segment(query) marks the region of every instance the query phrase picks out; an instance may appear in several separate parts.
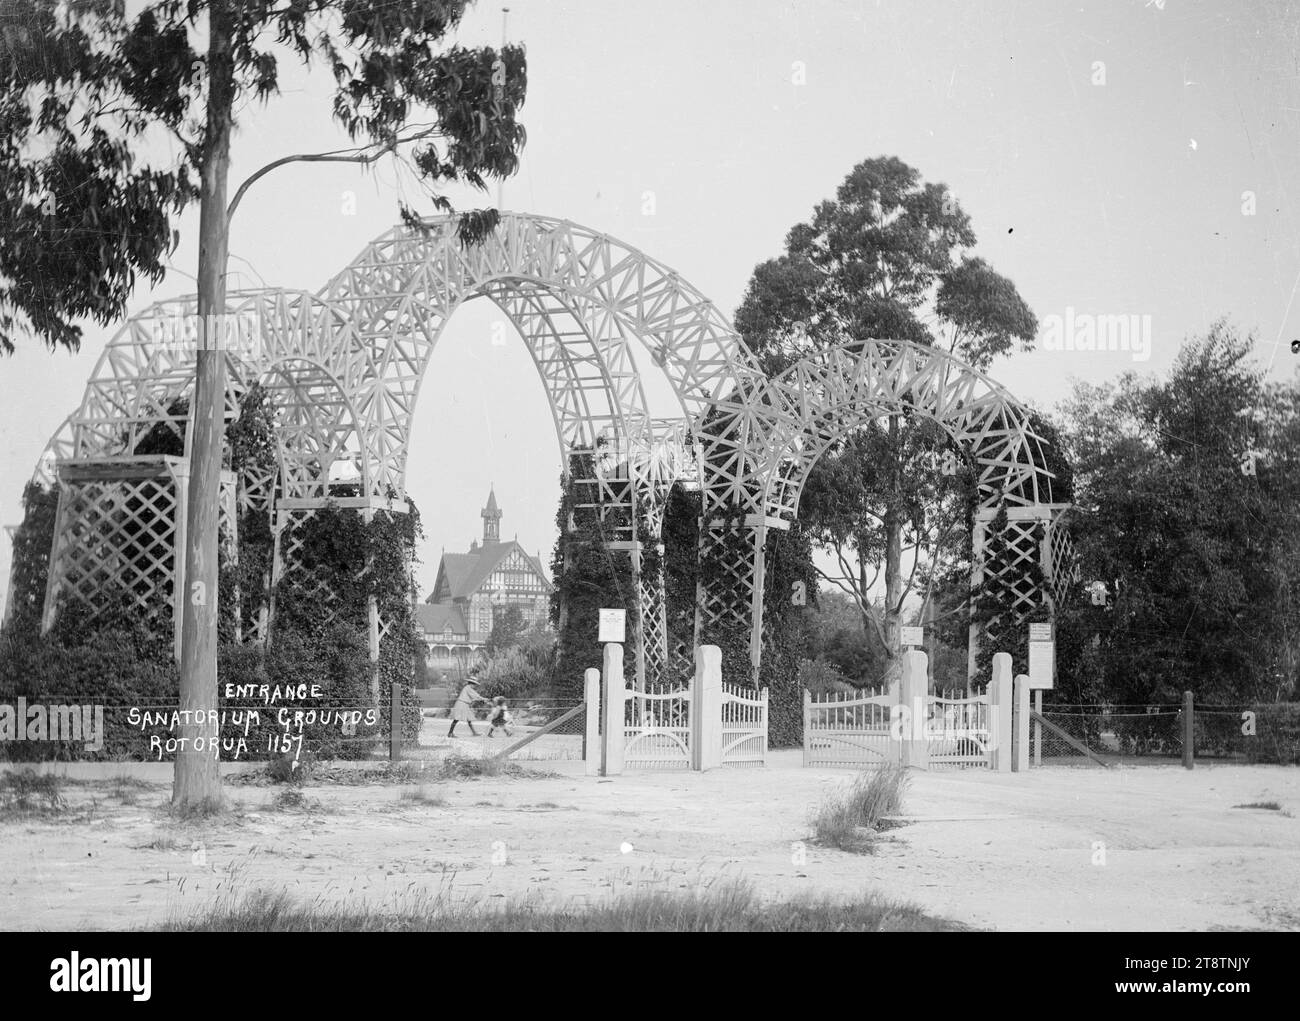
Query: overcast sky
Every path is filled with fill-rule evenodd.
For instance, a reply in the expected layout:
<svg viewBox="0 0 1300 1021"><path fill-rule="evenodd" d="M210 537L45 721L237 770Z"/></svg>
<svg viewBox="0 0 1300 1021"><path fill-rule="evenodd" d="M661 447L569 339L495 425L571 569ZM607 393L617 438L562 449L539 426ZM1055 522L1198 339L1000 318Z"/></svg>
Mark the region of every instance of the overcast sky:
<svg viewBox="0 0 1300 1021"><path fill-rule="evenodd" d="M1041 321L1073 314L1151 316L1152 353L1143 363L1124 352L1036 351L996 362L991 373L1020 397L1049 408L1068 393L1070 376L1099 382L1125 371L1164 372L1181 342L1223 316L1258 337L1260 361L1276 376L1297 370L1289 343L1300 331L1300 12L1284 3L1117 0L1108 3L710 0L510 0L509 38L528 47L529 89L522 119L530 135L520 174L504 187L504 208L563 217L620 237L674 268L724 310L735 310L754 265L780 253L783 237L864 158L892 154L955 191L981 242L976 251L1013 280ZM441 546L459 552L481 533L479 511L493 482L503 511L502 533L549 560L560 463L547 404L522 343L493 347L481 302L456 314L444 333L421 394L408 481L428 533L420 582L429 591ZM397 199L416 197L391 169L299 164L272 172L249 192L232 227L232 286L291 286L315 290L397 219ZM49 437L76 405L110 331L91 326L77 356L27 345L0 367L0 523L18 523L21 491ZM265 107L247 106L234 144L232 185L281 154L330 150L348 143L329 118L330 80L295 72L283 74L283 95ZM183 219L174 272L154 291L141 286L130 309L195 289L197 208ZM501 3L479 3L458 35L467 46L501 41ZM10 549L0 542L0 595L6 588ZM640 215L645 191L654 191L655 216ZM345 215L347 192L356 193L355 215Z"/></svg>

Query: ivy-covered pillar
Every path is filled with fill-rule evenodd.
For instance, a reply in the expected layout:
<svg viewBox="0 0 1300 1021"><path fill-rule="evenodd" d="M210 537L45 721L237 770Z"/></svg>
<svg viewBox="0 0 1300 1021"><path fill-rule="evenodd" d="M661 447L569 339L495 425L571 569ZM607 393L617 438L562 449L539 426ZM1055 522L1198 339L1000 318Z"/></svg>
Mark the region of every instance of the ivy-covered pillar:
<svg viewBox="0 0 1300 1021"><path fill-rule="evenodd" d="M380 656L380 634L378 600L373 590L367 596L366 605L368 645L369 657L371 665L371 691L375 707L379 706L381 697L379 660ZM374 518L374 509L368 506L362 509L362 518L368 534ZM374 569L374 560L373 553L369 553L366 558L365 571L368 577Z"/></svg>
<svg viewBox="0 0 1300 1021"><path fill-rule="evenodd" d="M745 519L750 538L751 556L751 568L753 581L750 596L750 636L749 647L752 685L756 688L760 686L759 682L763 644L763 613L765 594L766 568L766 553L768 526L765 519L752 515Z"/></svg>
<svg viewBox="0 0 1300 1021"><path fill-rule="evenodd" d="M753 593L756 564L754 538L750 530L739 517L703 519L700 526L696 597L695 649L706 644L717 645L722 651L723 681L741 683L753 676L754 662L750 636L754 619Z"/></svg>

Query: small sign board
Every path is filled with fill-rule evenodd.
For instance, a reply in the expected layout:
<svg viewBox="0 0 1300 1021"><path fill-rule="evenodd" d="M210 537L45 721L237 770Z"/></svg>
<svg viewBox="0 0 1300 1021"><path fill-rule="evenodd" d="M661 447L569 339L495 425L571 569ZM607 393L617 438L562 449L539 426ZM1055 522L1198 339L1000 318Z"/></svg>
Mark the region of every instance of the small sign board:
<svg viewBox="0 0 1300 1021"><path fill-rule="evenodd" d="M924 638L923 627L919 626L903 626L900 628L901 634L901 645L904 647L921 647L924 643Z"/></svg>
<svg viewBox="0 0 1300 1021"><path fill-rule="evenodd" d="M1030 690L1051 690L1054 686L1054 641L1030 641L1028 648L1029 669L1028 673Z"/></svg>
<svg viewBox="0 0 1300 1021"><path fill-rule="evenodd" d="M1053 641L1052 628L1052 623L1029 623L1029 642L1049 642Z"/></svg>
<svg viewBox="0 0 1300 1021"><path fill-rule="evenodd" d="M612 609L600 608L599 613L599 633L598 642L603 643L614 643L621 644L625 643L626 621L626 611L622 609Z"/></svg>

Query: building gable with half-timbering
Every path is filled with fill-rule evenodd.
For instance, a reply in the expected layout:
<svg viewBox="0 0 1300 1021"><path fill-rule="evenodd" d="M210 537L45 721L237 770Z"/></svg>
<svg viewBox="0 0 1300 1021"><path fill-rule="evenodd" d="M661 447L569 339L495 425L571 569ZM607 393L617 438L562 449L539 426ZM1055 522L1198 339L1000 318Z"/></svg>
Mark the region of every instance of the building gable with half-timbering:
<svg viewBox="0 0 1300 1021"><path fill-rule="evenodd" d="M460 673L479 658L497 617L511 606L519 609L528 627L546 623L552 586L538 557L530 554L516 541L500 541L501 512L493 490L481 513L484 523L482 541L473 541L467 553L442 553L434 588L427 602L414 607L418 630L422 631L428 654L429 668Z"/></svg>

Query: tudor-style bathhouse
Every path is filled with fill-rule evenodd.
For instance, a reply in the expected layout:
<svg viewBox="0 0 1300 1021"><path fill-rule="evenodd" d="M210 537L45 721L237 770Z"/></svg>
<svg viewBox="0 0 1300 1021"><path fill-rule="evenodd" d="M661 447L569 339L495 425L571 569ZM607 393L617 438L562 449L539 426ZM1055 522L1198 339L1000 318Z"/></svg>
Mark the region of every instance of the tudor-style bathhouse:
<svg viewBox="0 0 1300 1021"><path fill-rule="evenodd" d="M551 585L538 558L527 553L516 541L500 541L500 511L493 490L481 512L483 520L482 542L474 541L465 554L442 553L434 588L427 603L415 606L416 623L428 650L429 669L448 671L454 676L473 665L483 649L493 625L494 616L512 606L519 608L528 627L547 620Z"/></svg>

